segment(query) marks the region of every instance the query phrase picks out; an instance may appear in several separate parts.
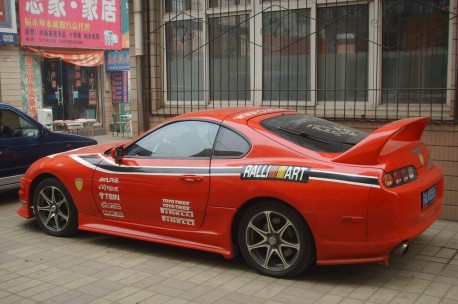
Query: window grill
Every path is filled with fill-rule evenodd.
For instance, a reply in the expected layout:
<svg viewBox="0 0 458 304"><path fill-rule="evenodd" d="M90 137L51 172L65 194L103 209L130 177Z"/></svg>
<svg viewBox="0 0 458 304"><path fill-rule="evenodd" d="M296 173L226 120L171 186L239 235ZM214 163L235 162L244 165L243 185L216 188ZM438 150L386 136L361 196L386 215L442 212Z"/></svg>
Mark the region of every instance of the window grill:
<svg viewBox="0 0 458 304"><path fill-rule="evenodd" d="M146 22L144 96L152 114L174 115L201 109L234 106L249 106L256 105L287 108L327 119L371 120L391 120L415 116L430 116L435 122L457 122L457 24L456 16L457 0L378 0L374 1L248 0L164 0L160 1L147 1L145 12Z"/></svg>

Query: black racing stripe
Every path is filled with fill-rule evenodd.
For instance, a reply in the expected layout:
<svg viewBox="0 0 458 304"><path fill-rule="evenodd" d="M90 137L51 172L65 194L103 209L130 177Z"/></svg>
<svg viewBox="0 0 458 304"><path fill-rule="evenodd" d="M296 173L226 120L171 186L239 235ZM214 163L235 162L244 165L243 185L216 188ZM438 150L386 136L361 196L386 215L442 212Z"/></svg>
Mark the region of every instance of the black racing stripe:
<svg viewBox="0 0 458 304"><path fill-rule="evenodd" d="M373 178L362 176L353 176L337 174L332 173L328 172L317 172L312 170L308 173L309 177L324 178L322 179L336 180L350 182L364 184L374 185L378 185L378 181L377 178Z"/></svg>
<svg viewBox="0 0 458 304"><path fill-rule="evenodd" d="M237 168L233 168L227 167L229 168L211 168L211 174L239 174L241 173L243 168L239 167Z"/></svg>
<svg viewBox="0 0 458 304"><path fill-rule="evenodd" d="M100 156L96 154L92 155L76 155L80 158L93 165L98 165L102 160Z"/></svg>
<svg viewBox="0 0 458 304"><path fill-rule="evenodd" d="M141 167L119 166L114 165L104 162L102 162L98 167L102 169L116 173L132 173L155 174L162 174L166 175L175 174L194 174L209 175L209 168L197 168L169 167L165 168L161 167Z"/></svg>
<svg viewBox="0 0 458 304"><path fill-rule="evenodd" d="M80 158L93 165L95 165L99 168L115 173L132 173L155 174L204 174L209 175L209 168L194 168L172 167L135 167L115 165L103 159L97 155L81 155Z"/></svg>
<svg viewBox="0 0 458 304"><path fill-rule="evenodd" d="M206 168L200 168L166 167L134 167L114 165L104 160L99 155L80 155L79 157L84 160L105 170L115 173L136 173L164 175L171 174L201 174L205 175L210 173L215 175L220 174L238 174L242 173L242 168L238 167L234 168L229 167L227 168L211 168L210 171ZM331 173L332 172L320 172L311 170L307 172L308 176L311 177L348 182L372 185L378 185L378 179L364 176L354 176Z"/></svg>

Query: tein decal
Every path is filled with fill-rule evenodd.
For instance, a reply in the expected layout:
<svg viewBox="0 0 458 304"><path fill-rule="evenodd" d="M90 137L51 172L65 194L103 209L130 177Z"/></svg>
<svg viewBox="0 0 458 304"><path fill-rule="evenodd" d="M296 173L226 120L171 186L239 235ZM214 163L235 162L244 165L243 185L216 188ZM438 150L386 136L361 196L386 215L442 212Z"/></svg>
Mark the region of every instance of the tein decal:
<svg viewBox="0 0 458 304"><path fill-rule="evenodd" d="M309 176L307 173L311 169L308 167L291 166L283 165L248 165L244 166L242 172L240 176L242 180L259 180L259 179L291 181L308 183Z"/></svg>

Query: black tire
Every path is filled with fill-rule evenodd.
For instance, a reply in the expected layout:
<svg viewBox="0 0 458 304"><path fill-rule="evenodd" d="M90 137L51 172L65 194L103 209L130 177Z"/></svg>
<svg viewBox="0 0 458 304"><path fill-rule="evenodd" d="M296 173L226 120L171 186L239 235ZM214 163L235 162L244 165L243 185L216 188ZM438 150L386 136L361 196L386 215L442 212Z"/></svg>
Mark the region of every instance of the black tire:
<svg viewBox="0 0 458 304"><path fill-rule="evenodd" d="M34 191L33 204L35 214L38 224L42 230L51 235L60 237L73 235L77 232L78 226L78 217L76 208L68 191L64 185L58 180L54 178L49 178L40 182Z"/></svg>
<svg viewBox="0 0 458 304"><path fill-rule="evenodd" d="M242 216L238 230L238 237L239 247L242 254L247 263L257 271L262 274L278 278L290 278L298 275L315 262L315 247L311 232L308 226L305 222L295 210L288 206L275 201L264 201L256 204L248 208Z"/></svg>

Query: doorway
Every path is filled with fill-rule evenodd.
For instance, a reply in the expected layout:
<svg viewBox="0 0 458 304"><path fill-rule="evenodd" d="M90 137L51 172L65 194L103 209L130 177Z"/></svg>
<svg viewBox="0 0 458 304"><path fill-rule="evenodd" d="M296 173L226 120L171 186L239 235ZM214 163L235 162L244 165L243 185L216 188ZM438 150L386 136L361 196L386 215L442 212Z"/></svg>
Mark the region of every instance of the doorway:
<svg viewBox="0 0 458 304"><path fill-rule="evenodd" d="M65 62L60 59L44 59L42 65L43 93L43 107L52 109L53 120L73 120L81 118L86 118L97 119L97 110L98 92L97 87L98 81L97 68L80 66Z"/></svg>

